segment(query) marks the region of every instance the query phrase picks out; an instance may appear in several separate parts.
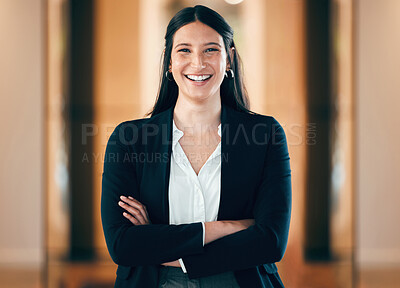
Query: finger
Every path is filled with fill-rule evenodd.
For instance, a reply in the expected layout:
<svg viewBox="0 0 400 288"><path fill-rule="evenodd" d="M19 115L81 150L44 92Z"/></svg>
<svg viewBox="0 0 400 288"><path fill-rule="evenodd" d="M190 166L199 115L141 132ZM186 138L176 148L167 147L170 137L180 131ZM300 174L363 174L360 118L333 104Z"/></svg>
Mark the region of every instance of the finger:
<svg viewBox="0 0 400 288"><path fill-rule="evenodd" d="M141 225L149 224L145 216L143 216L139 210L122 201L119 201L118 203L122 208L126 210L134 217L138 220Z"/></svg>
<svg viewBox="0 0 400 288"><path fill-rule="evenodd" d="M134 207L140 211L141 215L144 219L144 220L145 223L142 224L149 224L151 223L150 219L146 206L142 204L142 203L130 196L129 197L123 196L119 197L126 202L127 202L127 204Z"/></svg>
<svg viewBox="0 0 400 288"><path fill-rule="evenodd" d="M126 210L140 222L140 224L144 225L145 224L149 224L146 222L148 222L144 215L142 215L140 211L137 209L133 207L128 204L121 201L119 201L119 205Z"/></svg>
<svg viewBox="0 0 400 288"><path fill-rule="evenodd" d="M146 208L146 206L134 198L130 196L128 196L127 200L129 201L133 201L132 206L138 205L135 207L137 208L144 211Z"/></svg>
<svg viewBox="0 0 400 288"><path fill-rule="evenodd" d="M146 214L146 218L149 224L151 223L149 215L147 211L147 209L145 206L144 209Z"/></svg>
<svg viewBox="0 0 400 288"><path fill-rule="evenodd" d="M123 215L125 217L132 223L135 225L140 225L139 221L134 217L128 213L126 212L124 212Z"/></svg>
<svg viewBox="0 0 400 288"><path fill-rule="evenodd" d="M140 206L139 205L139 210L140 210L147 223L147 224L151 224L150 219L146 206L133 198L130 195L128 198L132 199L137 202Z"/></svg>
<svg viewBox="0 0 400 288"><path fill-rule="evenodd" d="M120 200L118 204L122 207L122 208L126 210L139 221L139 223L143 225L148 223L145 222L147 222L145 218L138 209L137 209L133 207L128 204L121 201Z"/></svg>
<svg viewBox="0 0 400 288"><path fill-rule="evenodd" d="M149 219L145 209L146 209L145 205L143 205L143 204L132 197L130 195L129 197L121 196L121 200L122 200L127 203L131 206L139 210L143 216L147 218L147 220Z"/></svg>
<svg viewBox="0 0 400 288"><path fill-rule="evenodd" d="M144 205L140 202L132 197L128 196L130 197L121 196L120 198L125 202L129 204L129 205L134 207L140 210L144 208L143 207Z"/></svg>
<svg viewBox="0 0 400 288"><path fill-rule="evenodd" d="M142 204L143 209L145 214L145 218L146 217L148 222L150 223L149 216L146 206ZM131 196L127 197L133 199L135 199L131 197Z"/></svg>

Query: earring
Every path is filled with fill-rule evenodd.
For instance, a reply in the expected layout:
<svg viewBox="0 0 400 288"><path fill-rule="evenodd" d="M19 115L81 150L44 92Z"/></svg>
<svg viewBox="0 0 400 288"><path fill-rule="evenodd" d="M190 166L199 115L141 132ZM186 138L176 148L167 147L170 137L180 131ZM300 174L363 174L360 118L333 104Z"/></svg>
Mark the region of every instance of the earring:
<svg viewBox="0 0 400 288"><path fill-rule="evenodd" d="M230 69L225 72L225 77L229 79L233 79L234 77L234 73L232 69ZM231 75L228 75L228 71L229 73Z"/></svg>
<svg viewBox="0 0 400 288"><path fill-rule="evenodd" d="M165 74L165 76L169 81L173 81L174 80L167 76L170 74L172 75L172 71L171 73L168 69Z"/></svg>

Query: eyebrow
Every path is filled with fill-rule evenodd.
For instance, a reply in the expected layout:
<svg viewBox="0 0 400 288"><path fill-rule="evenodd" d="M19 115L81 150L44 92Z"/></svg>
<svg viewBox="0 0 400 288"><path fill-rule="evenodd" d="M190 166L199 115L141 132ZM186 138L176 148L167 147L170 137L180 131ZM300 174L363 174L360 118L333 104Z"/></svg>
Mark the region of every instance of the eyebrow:
<svg viewBox="0 0 400 288"><path fill-rule="evenodd" d="M221 45L219 43L215 42L207 42L209 43L205 43L203 46L215 45L219 47L221 47ZM180 43L175 46L176 49L179 46L192 46L191 44L187 43Z"/></svg>

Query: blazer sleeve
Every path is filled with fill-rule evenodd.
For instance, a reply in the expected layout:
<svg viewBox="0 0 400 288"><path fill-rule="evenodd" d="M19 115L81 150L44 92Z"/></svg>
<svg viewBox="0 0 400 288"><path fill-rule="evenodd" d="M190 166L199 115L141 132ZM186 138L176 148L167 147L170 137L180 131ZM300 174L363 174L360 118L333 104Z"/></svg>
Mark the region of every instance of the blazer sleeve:
<svg viewBox="0 0 400 288"><path fill-rule="evenodd" d="M281 260L286 249L288 237L291 212L291 172L286 137L283 129L277 121L272 118L271 132L267 149L262 180L258 190L253 211L255 221L255 225L236 233L225 236L204 246L203 254L190 255L183 257L183 261L190 279L226 272L250 268L263 264L277 262Z"/></svg>
<svg viewBox="0 0 400 288"><path fill-rule="evenodd" d="M155 224L135 226L127 219L123 215L124 210L118 204L121 195L130 195L137 199L139 194L135 162L132 160L137 158L132 156L133 150L132 145L128 145L129 140L123 131L128 129L120 129L123 122L116 128L110 137L106 148L102 178L101 212L102 224L108 250L112 259L116 264L126 266L135 266L159 264L172 261L177 259L184 255L199 253L203 252L203 230L201 222L188 224L177 225ZM128 138L134 138L131 134Z"/></svg>

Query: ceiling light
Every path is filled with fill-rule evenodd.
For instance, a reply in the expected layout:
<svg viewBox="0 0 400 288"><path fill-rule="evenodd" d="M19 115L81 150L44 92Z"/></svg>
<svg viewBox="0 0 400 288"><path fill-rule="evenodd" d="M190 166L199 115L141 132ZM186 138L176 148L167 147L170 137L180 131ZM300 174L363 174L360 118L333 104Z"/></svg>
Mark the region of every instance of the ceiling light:
<svg viewBox="0 0 400 288"><path fill-rule="evenodd" d="M234 5L241 3L243 0L225 0L226 3Z"/></svg>

